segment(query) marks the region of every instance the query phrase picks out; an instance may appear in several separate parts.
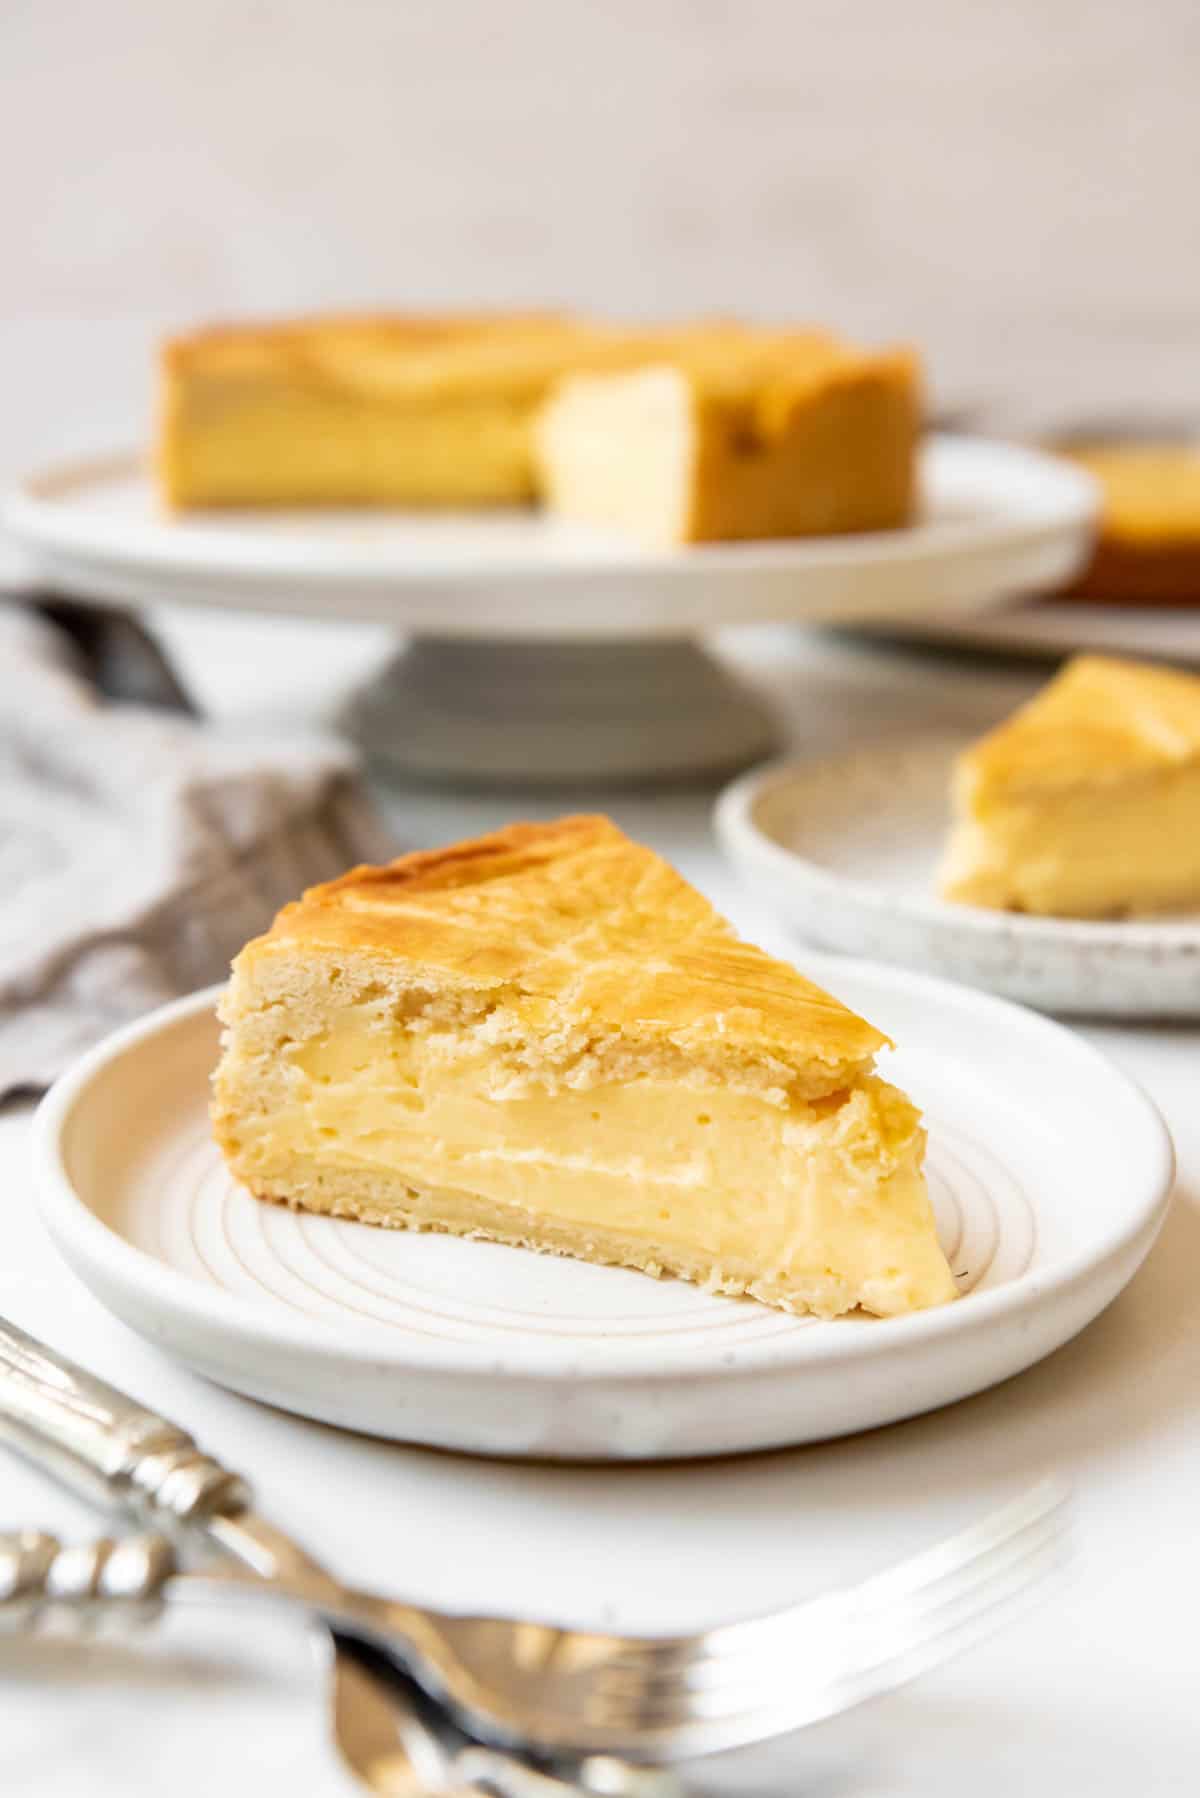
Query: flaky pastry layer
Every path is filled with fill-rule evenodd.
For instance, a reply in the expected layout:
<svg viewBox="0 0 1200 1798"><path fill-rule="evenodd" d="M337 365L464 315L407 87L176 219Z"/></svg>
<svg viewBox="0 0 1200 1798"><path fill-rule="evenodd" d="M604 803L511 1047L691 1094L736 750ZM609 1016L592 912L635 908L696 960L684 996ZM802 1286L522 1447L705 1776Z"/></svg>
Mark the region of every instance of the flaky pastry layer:
<svg viewBox="0 0 1200 1798"><path fill-rule="evenodd" d="M610 1038L609 1055L654 1051L728 1077L743 1068L748 1079L815 1097L842 1088L868 1068L887 1037L789 966L740 939L703 896L654 852L633 842L605 817L582 815L546 824L519 824L466 844L405 856L383 867L355 869L282 910L268 934L250 943L237 960L229 1004L240 1009L249 982L266 996L290 991L296 981L341 981L345 991L378 981L402 1009L423 1003L422 994L491 1016L499 1048L507 1034L548 1066L567 1066Z"/></svg>

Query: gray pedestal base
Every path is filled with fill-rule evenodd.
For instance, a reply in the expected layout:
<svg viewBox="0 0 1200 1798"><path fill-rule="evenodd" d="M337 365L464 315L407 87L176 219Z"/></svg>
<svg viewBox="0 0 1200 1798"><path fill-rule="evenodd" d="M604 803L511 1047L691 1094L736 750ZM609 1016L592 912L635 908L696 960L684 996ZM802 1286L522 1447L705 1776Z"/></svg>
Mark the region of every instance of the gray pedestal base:
<svg viewBox="0 0 1200 1798"><path fill-rule="evenodd" d="M763 702L717 659L691 640L584 642L502 641L420 637L346 704L339 723L374 763L404 776L469 784L563 785L594 780L622 783L719 775L762 757L773 747L774 729Z"/></svg>

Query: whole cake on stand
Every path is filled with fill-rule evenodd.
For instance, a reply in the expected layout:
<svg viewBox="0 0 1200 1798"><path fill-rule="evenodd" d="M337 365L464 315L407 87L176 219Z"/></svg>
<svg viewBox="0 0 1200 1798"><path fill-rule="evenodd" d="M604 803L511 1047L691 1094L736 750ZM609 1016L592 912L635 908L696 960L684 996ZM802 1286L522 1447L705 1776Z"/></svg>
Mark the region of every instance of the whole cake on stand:
<svg viewBox="0 0 1200 1798"><path fill-rule="evenodd" d="M609 781L717 774L761 756L774 740L767 707L700 639L718 628L775 620L835 622L969 608L1069 578L1087 554L1096 501L1088 476L1035 452L960 438L919 443L919 370L908 350L861 351L824 331L770 330L723 321L637 331L554 316L338 319L203 331L165 345L153 475L133 457L34 475L11 496L4 517L48 581L100 600L169 601L385 622L408 634L407 647L348 706L342 723L374 758L416 775L474 781Z"/></svg>

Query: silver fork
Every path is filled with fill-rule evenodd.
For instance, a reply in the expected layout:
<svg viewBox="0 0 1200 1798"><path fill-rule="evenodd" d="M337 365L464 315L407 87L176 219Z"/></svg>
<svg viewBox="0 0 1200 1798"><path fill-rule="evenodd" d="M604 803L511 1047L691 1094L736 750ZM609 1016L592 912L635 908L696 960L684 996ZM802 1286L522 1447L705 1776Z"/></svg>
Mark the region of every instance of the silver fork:
<svg viewBox="0 0 1200 1798"><path fill-rule="evenodd" d="M302 1607L344 1635L360 1638L400 1661L478 1740L551 1754L612 1755L657 1762L698 1757L782 1735L888 1690L951 1656L1006 1620L1063 1560L1066 1493L1061 1484L1046 1481L982 1522L873 1578L761 1618L691 1634L666 1637L617 1636L505 1618L458 1616L405 1604L345 1586L252 1509L246 1483L199 1451L190 1437L9 1325L0 1325L0 1433L96 1499L119 1503L168 1528L199 1531L233 1561L191 1572L171 1566L157 1587L168 1604L269 1601Z"/></svg>
<svg viewBox="0 0 1200 1798"><path fill-rule="evenodd" d="M567 1768L531 1764L510 1753L480 1745L460 1732L442 1709L398 1666L379 1652L320 1631L333 1650L329 1658L330 1725L335 1744L346 1766L369 1790L391 1798L539 1798L702 1798L697 1788L684 1789L669 1770L593 1758ZM0 1533L0 1634L46 1632L86 1637L101 1630L106 1638L146 1628L163 1613L165 1585L176 1564L173 1546L163 1534L151 1533L65 1544L46 1532L28 1529Z"/></svg>

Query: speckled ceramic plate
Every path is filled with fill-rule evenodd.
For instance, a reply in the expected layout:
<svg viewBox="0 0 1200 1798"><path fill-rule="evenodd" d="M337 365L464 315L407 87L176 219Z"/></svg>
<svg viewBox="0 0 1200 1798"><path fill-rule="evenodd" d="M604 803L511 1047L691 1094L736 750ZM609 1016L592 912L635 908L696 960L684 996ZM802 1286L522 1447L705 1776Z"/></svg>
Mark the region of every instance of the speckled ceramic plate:
<svg viewBox="0 0 1200 1798"><path fill-rule="evenodd" d="M949 823L950 764L967 739L939 735L871 746L831 758L765 766L735 781L718 800L715 825L723 847L758 895L800 936L821 947L938 974L1050 1011L1105 1017L1200 1017L1200 916L1094 922L1016 915L945 903L935 895L935 870Z"/></svg>
<svg viewBox="0 0 1200 1798"><path fill-rule="evenodd" d="M804 965L902 1044L885 1068L925 1109L930 1129L929 1174L939 1229L963 1294L956 1304L901 1319L804 1320L674 1283L478 1242L392 1232L259 1204L231 1180L209 1136L205 1101L218 1041L211 991L174 1004L105 1043L53 1089L38 1115L37 1168L44 1217L67 1259L103 1303L157 1345L223 1385L304 1415L384 1436L479 1452L564 1458L658 1458L722 1453L810 1441L887 1423L970 1395L1031 1365L1085 1326L1135 1273L1163 1218L1172 1176L1171 1144L1152 1105L1092 1048L1050 1021L968 991L899 972L811 958Z"/></svg>

